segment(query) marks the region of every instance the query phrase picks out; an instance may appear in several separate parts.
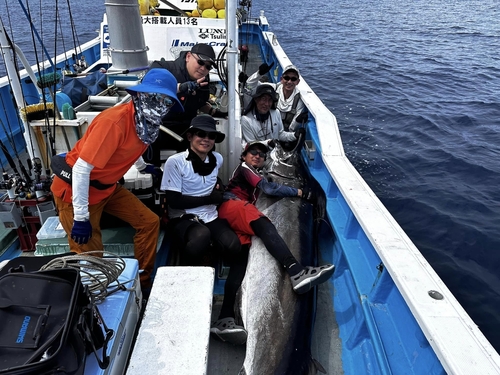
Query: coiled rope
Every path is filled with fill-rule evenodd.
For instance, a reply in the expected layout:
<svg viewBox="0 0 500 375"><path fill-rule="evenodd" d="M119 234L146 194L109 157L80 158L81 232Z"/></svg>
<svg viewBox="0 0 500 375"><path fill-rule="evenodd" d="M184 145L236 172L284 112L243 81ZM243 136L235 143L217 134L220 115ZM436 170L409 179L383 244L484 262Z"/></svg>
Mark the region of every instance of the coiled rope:
<svg viewBox="0 0 500 375"><path fill-rule="evenodd" d="M115 254L102 251L91 251L84 253L59 257L52 260L39 269L42 270L64 268L74 268L80 271L82 285L87 286L95 302L100 302L113 293L120 290L128 290L125 286L130 280L119 282L118 278L125 269L126 264L123 258ZM108 286L116 281L116 286L113 290L108 290ZM112 256L108 258L103 258L104 254Z"/></svg>

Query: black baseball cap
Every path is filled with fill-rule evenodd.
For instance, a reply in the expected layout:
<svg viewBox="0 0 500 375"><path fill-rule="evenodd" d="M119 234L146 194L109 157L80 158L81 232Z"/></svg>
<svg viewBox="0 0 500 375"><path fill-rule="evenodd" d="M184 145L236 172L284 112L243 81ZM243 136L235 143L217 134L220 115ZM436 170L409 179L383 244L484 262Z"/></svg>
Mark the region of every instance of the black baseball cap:
<svg viewBox="0 0 500 375"><path fill-rule="evenodd" d="M202 43L198 43L192 47L190 52L193 53L197 54L200 58L201 59L205 61L209 61L215 64L215 53L212 47L207 44Z"/></svg>

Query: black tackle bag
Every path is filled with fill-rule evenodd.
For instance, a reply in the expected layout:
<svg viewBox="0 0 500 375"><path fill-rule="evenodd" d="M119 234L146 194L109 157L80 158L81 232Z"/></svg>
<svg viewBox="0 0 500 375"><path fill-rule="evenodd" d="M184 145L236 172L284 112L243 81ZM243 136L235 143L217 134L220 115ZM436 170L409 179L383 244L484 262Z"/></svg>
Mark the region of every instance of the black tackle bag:
<svg viewBox="0 0 500 375"><path fill-rule="evenodd" d="M87 288L81 283L79 270L71 268L65 268L31 272L23 272L19 269L14 269L0 277L0 375L32 375L65 374L80 375L84 373L86 356L94 351L101 368L105 369L110 362L107 353L107 345L114 332L107 328L97 308L93 303ZM102 347L102 359L100 359L97 352Z"/></svg>

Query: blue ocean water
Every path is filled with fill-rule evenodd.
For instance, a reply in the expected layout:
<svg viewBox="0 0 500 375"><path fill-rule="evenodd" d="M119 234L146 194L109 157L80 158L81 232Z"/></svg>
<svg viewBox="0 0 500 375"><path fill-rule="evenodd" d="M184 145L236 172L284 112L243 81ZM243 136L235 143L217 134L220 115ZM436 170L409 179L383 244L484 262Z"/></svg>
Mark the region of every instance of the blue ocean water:
<svg viewBox="0 0 500 375"><path fill-rule="evenodd" d="M411 1L319 0L302 7L296 1L282 0L271 8L264 0L253 0L254 16L263 9L282 46L308 83L337 118L346 153L353 164L451 290L496 349L500 351L500 181L500 3L496 0L451 1L447 0Z"/></svg>
<svg viewBox="0 0 500 375"><path fill-rule="evenodd" d="M361 0L298 2L290 0L271 3L263 0L254 0L252 15L256 16L263 10L283 47L309 84L337 118L346 153L353 164L427 259L493 345L500 353L500 278L497 270L500 264L500 154L500 0L469 1L431 0L427 1ZM93 38L102 18L104 1L82 0L70 4L78 42L83 42ZM16 44L30 46L32 37L24 25L8 22L9 7L1 6L0 15L7 28L13 27ZM55 12L55 0L43 0L44 14L31 14L38 21L43 20L56 31L54 23L49 23ZM73 39L70 34L57 48L60 53L72 46ZM67 25L70 21L66 3L61 2L62 10L58 15ZM42 38L50 41L50 33ZM51 53L55 46L47 45ZM0 62L0 75L4 67Z"/></svg>

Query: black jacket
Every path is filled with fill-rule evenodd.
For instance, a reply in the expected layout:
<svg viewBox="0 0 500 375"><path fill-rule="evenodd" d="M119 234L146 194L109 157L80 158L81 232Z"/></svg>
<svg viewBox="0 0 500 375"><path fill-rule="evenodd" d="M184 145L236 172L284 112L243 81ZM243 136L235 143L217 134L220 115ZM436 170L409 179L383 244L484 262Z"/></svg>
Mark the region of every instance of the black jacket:
<svg viewBox="0 0 500 375"><path fill-rule="evenodd" d="M197 111L207 103L209 99L209 85L198 88L195 95L185 95L177 94L177 96L181 102L184 108L184 113L169 113L164 119L163 123L167 126L182 123L187 128L190 124L191 120L197 115ZM186 56L187 52L182 52L178 58L174 61L156 60L151 64L151 68L163 68L168 70L172 73L179 83L182 83L193 80L189 77L186 67ZM207 75L206 80L209 81L209 76Z"/></svg>

